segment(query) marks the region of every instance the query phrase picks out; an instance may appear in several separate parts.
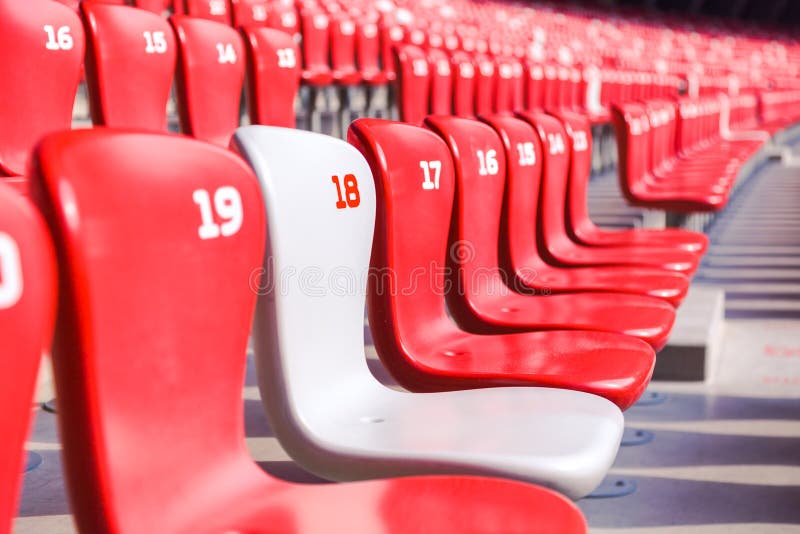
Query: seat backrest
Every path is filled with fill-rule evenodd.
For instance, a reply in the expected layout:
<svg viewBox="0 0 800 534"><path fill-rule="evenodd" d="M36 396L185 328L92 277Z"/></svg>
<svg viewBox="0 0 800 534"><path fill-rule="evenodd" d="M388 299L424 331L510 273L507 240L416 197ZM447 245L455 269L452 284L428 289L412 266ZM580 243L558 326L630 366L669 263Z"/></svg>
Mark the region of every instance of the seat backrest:
<svg viewBox="0 0 800 534"><path fill-rule="evenodd" d="M611 105L612 118L618 149L618 158L620 187L626 198L632 198L631 193L645 177L649 171L648 164L649 160L646 156L650 151L650 137L649 124L643 108L640 104L633 103Z"/></svg>
<svg viewBox="0 0 800 534"><path fill-rule="evenodd" d="M499 238L506 179L506 162L505 151L499 136L490 126L477 120L458 117L430 116L424 123L446 142L453 158L456 179L454 207L450 238L451 253L449 257L453 290L446 294L449 309L460 324L470 324L471 318L469 311L478 295L500 295L506 288L499 267Z"/></svg>
<svg viewBox="0 0 800 534"><path fill-rule="evenodd" d="M55 240L62 284L53 354L63 452L71 504L80 532L186 532L187 502L207 503L206 476L246 460L241 399L249 333L256 296L250 284L262 262L266 220L258 182L245 162L228 150L182 136L89 129L50 136L35 151L33 193L47 219Z"/></svg>
<svg viewBox="0 0 800 534"><path fill-rule="evenodd" d="M515 88L515 79L514 64L512 60L506 58L498 59L497 66L497 72L495 85L494 104L494 112L510 112L514 110Z"/></svg>
<svg viewBox="0 0 800 534"><path fill-rule="evenodd" d="M175 38L167 20L152 12L131 7L88 3L83 2L80 7L87 31L86 76L92 120L95 125L153 130L165 130L167 125L166 108L171 88L176 59Z"/></svg>
<svg viewBox="0 0 800 534"><path fill-rule="evenodd" d="M381 64L388 80L393 81L397 78L396 64L394 58L394 49L403 42L405 32L402 26L396 24L387 17L384 17L379 24L380 40L381 51L380 52Z"/></svg>
<svg viewBox="0 0 800 534"><path fill-rule="evenodd" d="M176 0L184 3L184 14L194 17L212 20L221 23L230 25L231 19L229 9L228 0Z"/></svg>
<svg viewBox="0 0 800 534"><path fill-rule="evenodd" d="M476 72L474 64L470 55L464 52L454 52L451 57L453 86L453 114L462 117L471 117L475 115L475 86Z"/></svg>
<svg viewBox="0 0 800 534"><path fill-rule="evenodd" d="M537 250L537 229L539 193L542 169L542 146L540 138L531 125L511 115L492 115L481 118L498 134L503 145L507 168L507 172L504 205L500 228L499 264L507 273L518 272L515 267L522 269L537 269L541 264L532 264L539 258Z"/></svg>
<svg viewBox="0 0 800 534"><path fill-rule="evenodd" d="M398 75L398 107L400 119L404 122L415 125L420 125L428 113L429 107L430 85L430 70L425 53L421 48L413 45L402 45L396 49L396 71Z"/></svg>
<svg viewBox="0 0 800 534"><path fill-rule="evenodd" d="M213 21L181 15L170 16L170 22L174 29L178 46L178 60L176 72L176 96L182 132L201 140L227 147L234 131L239 125L240 98L244 81L246 61L242 39L238 32L229 26Z"/></svg>
<svg viewBox="0 0 800 534"><path fill-rule="evenodd" d="M42 354L49 349L55 315L56 297L56 272L54 252L43 220L30 202L8 186L0 184L0 337L2 344L0 351L0 465L0 533L9 534L16 512L24 461L24 443L27 438L33 414L31 409L39 364Z"/></svg>
<svg viewBox="0 0 800 534"><path fill-rule="evenodd" d="M133 5L139 8L148 10L158 14L164 14L172 5L172 0L134 0Z"/></svg>
<svg viewBox="0 0 800 534"><path fill-rule="evenodd" d="M367 18L362 18L357 25L356 40L356 60L362 79L369 84L381 84L386 82L386 77L382 70L380 62L381 43L381 39L378 22Z"/></svg>
<svg viewBox="0 0 800 534"><path fill-rule="evenodd" d="M332 79L332 75L329 63L330 47L330 20L327 14L319 7L313 4L300 9L300 21L302 32L302 54L304 70L303 79L315 85L328 85Z"/></svg>
<svg viewBox="0 0 800 534"><path fill-rule="evenodd" d="M242 29L247 49L247 70L246 95L248 112L251 124L280 126L291 128L295 127L295 100L300 83L301 72L299 47L291 35L280 30L255 26L246 26Z"/></svg>
<svg viewBox="0 0 800 534"><path fill-rule="evenodd" d="M570 159L572 150L566 130L559 120L551 115L534 112L522 112L517 115L533 126L539 136L542 146L542 178L540 188L539 218L537 230L538 237L549 249L552 244L566 239L567 235L566 231L565 210L567 185L570 169Z"/></svg>
<svg viewBox="0 0 800 534"><path fill-rule="evenodd" d="M50 0L0 0L0 18L3 22L0 34L0 79L4 80L0 95L0 115L2 122L0 129L0 176L23 175L34 144L44 135L53 131L69 129L71 125L73 105L79 82L84 51L84 34L80 19L71 8Z"/></svg>
<svg viewBox="0 0 800 534"><path fill-rule="evenodd" d="M254 338L261 390L276 432L283 442L292 443L285 425L321 428L330 423L329 404L322 399L342 399L339 388L352 386L355 377L363 378L358 384L371 383L382 388L369 374L364 350L363 333L366 285L375 214L375 189L368 164L355 148L336 138L304 131L262 126L243 127L235 133L233 147L253 166L261 183L268 216L267 247L254 328Z"/></svg>
<svg viewBox="0 0 800 534"><path fill-rule="evenodd" d="M231 0L231 11L233 26L237 28L247 25L263 26L267 24L267 20L269 15L269 0Z"/></svg>
<svg viewBox="0 0 800 534"><path fill-rule="evenodd" d="M356 67L356 34L357 26L355 20L345 13L341 12L331 16L330 39L330 57L334 79L337 83L345 85L357 85L361 80L360 72Z"/></svg>
<svg viewBox="0 0 800 534"><path fill-rule="evenodd" d="M526 67L526 89L525 110L531 111L543 109L545 104L544 99L544 68L539 64L529 63Z"/></svg>
<svg viewBox="0 0 800 534"><path fill-rule="evenodd" d="M267 26L271 28L280 30L290 34L291 36L299 39L300 33L300 22L299 15L295 6L293 3L287 4L280 2L272 2L267 17Z"/></svg>
<svg viewBox="0 0 800 534"><path fill-rule="evenodd" d="M384 362L399 361L414 358L415 349L424 347L427 333L435 331L439 322L448 321L443 293L447 286L448 235L454 196L454 179L452 159L445 143L431 131L412 125L373 119L359 119L351 125L347 139L366 157L374 177L377 197L376 222L367 295L369 320L375 345Z"/></svg>
<svg viewBox="0 0 800 534"><path fill-rule="evenodd" d="M452 113L453 95L453 85L452 70L447 53L439 49L430 49L427 54L427 58L429 63L430 79L430 113L437 114L448 115Z"/></svg>
<svg viewBox="0 0 800 534"><path fill-rule="evenodd" d="M475 81L475 115L490 114L494 112L495 98L495 89L496 67L492 58L487 55L478 55L475 59L475 72L476 76Z"/></svg>
<svg viewBox="0 0 800 534"><path fill-rule="evenodd" d="M589 220L588 205L588 188L591 175L592 153L592 143L591 126L587 118L581 114L565 110L550 113L562 122L571 148L570 155L570 167L568 177L565 210L565 223L568 234L577 241L576 228L581 221Z"/></svg>

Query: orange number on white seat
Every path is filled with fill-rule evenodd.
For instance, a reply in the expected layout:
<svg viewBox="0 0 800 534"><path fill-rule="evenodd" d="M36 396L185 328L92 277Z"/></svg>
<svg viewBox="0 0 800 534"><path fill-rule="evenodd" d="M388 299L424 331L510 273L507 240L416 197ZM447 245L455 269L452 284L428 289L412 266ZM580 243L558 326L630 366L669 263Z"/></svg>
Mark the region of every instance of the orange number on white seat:
<svg viewBox="0 0 800 534"><path fill-rule="evenodd" d="M343 187L338 176L333 176L332 181L336 187L338 199L336 203L336 209L357 208L360 204L360 194L356 177L352 174L348 174L344 176Z"/></svg>

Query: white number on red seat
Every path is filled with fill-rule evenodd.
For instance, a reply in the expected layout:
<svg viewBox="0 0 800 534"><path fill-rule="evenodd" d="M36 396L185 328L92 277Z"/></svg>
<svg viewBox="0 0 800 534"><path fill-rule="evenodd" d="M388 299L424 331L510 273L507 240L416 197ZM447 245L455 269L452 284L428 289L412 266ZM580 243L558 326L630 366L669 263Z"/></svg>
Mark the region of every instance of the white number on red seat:
<svg viewBox="0 0 800 534"><path fill-rule="evenodd" d="M421 58L417 58L412 61L413 76L427 76L429 73L427 60Z"/></svg>
<svg viewBox="0 0 800 534"><path fill-rule="evenodd" d="M225 0L211 0L209 3L209 11L210 15L215 16L224 16L227 12L227 8Z"/></svg>
<svg viewBox="0 0 800 534"><path fill-rule="evenodd" d="M482 176L491 175L496 175L499 170L499 165L497 159L497 152L493 148L485 152L478 149L477 154L480 164L479 174Z"/></svg>
<svg viewBox="0 0 800 534"><path fill-rule="evenodd" d="M420 161L420 166L423 170L424 176L424 180L422 186L422 190L438 190L440 187L441 161L435 160L433 161ZM431 175L433 172L433 178Z"/></svg>
<svg viewBox="0 0 800 534"><path fill-rule="evenodd" d="M216 46L218 53L218 62L221 64L236 64L238 58L233 44L229 43L217 43Z"/></svg>
<svg viewBox="0 0 800 534"><path fill-rule="evenodd" d="M283 48L276 51L278 59L278 68L294 68L297 64L297 60L295 52L293 48Z"/></svg>
<svg viewBox="0 0 800 534"><path fill-rule="evenodd" d="M216 190L214 196L213 211L212 208L211 197L208 191L204 189L198 189L193 192L193 201L199 206L202 224L198 229L198 234L200 238L205 240L219 238L220 236L227 237L234 235L240 230L243 220L243 212L241 196L235 188L230 186L224 186ZM214 211L219 219L223 221L220 225L215 222Z"/></svg>
<svg viewBox="0 0 800 534"><path fill-rule="evenodd" d="M536 159L535 146L533 142L525 142L523 143L517 143L517 149L519 153L519 162L520 166L532 166L536 164Z"/></svg>
<svg viewBox="0 0 800 534"><path fill-rule="evenodd" d="M70 34L70 27L66 26L60 26L57 30L51 25L46 25L42 28L47 35L46 49L51 50L71 50L74 46L74 42L73 38Z"/></svg>
<svg viewBox="0 0 800 534"><path fill-rule="evenodd" d="M22 296L23 284L22 271L19 250L17 244L8 234L0 233L0 309L10 308L16 304Z"/></svg>
<svg viewBox="0 0 800 534"><path fill-rule="evenodd" d="M579 152L583 152L588 150L588 139L585 131L574 131L573 134L573 147L574 151Z"/></svg>
<svg viewBox="0 0 800 534"><path fill-rule="evenodd" d="M144 31L143 36L146 42L145 52L148 54L165 54L168 48L165 32L161 31Z"/></svg>
<svg viewBox="0 0 800 534"><path fill-rule="evenodd" d="M548 133L547 136L548 138L550 154L555 155L564 154L566 150L566 146L563 137L560 133Z"/></svg>

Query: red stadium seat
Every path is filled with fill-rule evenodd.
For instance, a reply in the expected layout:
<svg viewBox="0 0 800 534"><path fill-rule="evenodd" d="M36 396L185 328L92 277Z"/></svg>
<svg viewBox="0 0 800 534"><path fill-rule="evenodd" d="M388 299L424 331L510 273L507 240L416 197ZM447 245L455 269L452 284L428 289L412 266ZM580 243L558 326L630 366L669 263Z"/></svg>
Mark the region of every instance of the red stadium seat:
<svg viewBox="0 0 800 534"><path fill-rule="evenodd" d="M571 239L578 243L589 246L643 246L676 247L700 254L704 253L708 245L708 238L702 233L674 228L658 229L637 229L618 231L607 231L596 226L590 219L587 207L588 187L591 171L588 156L591 152L592 138L588 120L577 114L565 112L559 112L553 114L562 121L573 146L573 153L571 159L568 186L568 201L566 217L566 228ZM584 145L584 139L587 146L586 151L576 157L575 146L576 142Z"/></svg>
<svg viewBox="0 0 800 534"><path fill-rule="evenodd" d="M358 67L362 78L364 82L370 85L380 85L384 84L389 80L386 74L382 69L380 63L381 44L380 33L378 23L370 20L363 20L357 25L356 42L356 58Z"/></svg>
<svg viewBox="0 0 800 534"><path fill-rule="evenodd" d="M231 12L234 27L239 28L246 25L261 26L266 26L269 13L269 0L231 0Z"/></svg>
<svg viewBox="0 0 800 534"><path fill-rule="evenodd" d="M240 98L244 81L246 59L242 39L238 32L229 26L217 22L180 15L175 15L169 19L175 31L178 47L178 63L176 71L176 95L182 132L201 140L228 147L231 136L239 124Z"/></svg>
<svg viewBox="0 0 800 534"><path fill-rule="evenodd" d="M398 107L400 118L403 122L418 125L422 123L429 110L430 85L430 68L424 51L420 48L413 45L404 45L396 49L396 70L398 74Z"/></svg>
<svg viewBox="0 0 800 534"><path fill-rule="evenodd" d="M0 336L3 346L0 361L0 483L0 533L10 533L13 519L16 514L24 462L23 446L28 435L33 413L31 409L39 364L42 354L49 349L56 307L56 269L54 253L45 224L33 205L8 186L0 184Z"/></svg>
<svg viewBox="0 0 800 534"><path fill-rule="evenodd" d="M427 54L427 59L429 64L430 80L430 113L437 114L448 115L452 113L453 97L453 83L452 68L447 53L439 49L430 49Z"/></svg>
<svg viewBox="0 0 800 534"><path fill-rule="evenodd" d="M457 182L455 207L451 233L452 260L451 283L458 290L447 293L448 307L460 326L469 331L486 334L531 330L574 329L627 334L645 340L658 351L665 345L675 318L674 308L660 299L636 295L613 295L602 293L585 293L570 295L523 295L512 291L505 281L506 275L499 267L498 251L506 177L505 151L499 137L491 127L478 121L460 118L431 116L426 119L426 125L440 135L449 145L455 166Z"/></svg>
<svg viewBox="0 0 800 534"><path fill-rule="evenodd" d="M575 505L554 492L513 481L459 477L421 477L332 485L291 484L268 476L249 456L243 438L242 390L249 333L257 294L249 287L253 270L262 265L266 229L264 209L258 182L243 160L229 151L183 137L115 131L85 131L51 136L39 146L36 157L38 195L54 231L65 286L57 317L61 334L53 351L68 491L75 519L80 532L290 532L431 533L431 520L407 512L430 506L433 517L448 521L442 530L488 534L512 531L586 533L585 523ZM107 242L126 244L109 249ZM46 317L36 311L34 321Z"/></svg>
<svg viewBox="0 0 800 534"><path fill-rule="evenodd" d="M183 9L180 13L195 17L202 18L230 25L231 23L231 16L228 3L228 0L175 0L176 3L183 3Z"/></svg>
<svg viewBox="0 0 800 534"><path fill-rule="evenodd" d="M589 158L588 143L581 142L579 151L572 145L566 130L558 119L549 115L525 112L518 115L536 128L543 146L544 166L541 190L539 229L540 249L548 263L571 266L647 266L692 275L697 268L699 260L696 254L687 251L667 248L625 246L605 247L587 247L573 242L567 233L566 221L567 184L570 168L570 160L574 151Z"/></svg>
<svg viewBox="0 0 800 534"><path fill-rule="evenodd" d="M267 18L267 26L271 28L283 31L299 39L301 28L299 16L294 4L290 3L279 2L271 2Z"/></svg>
<svg viewBox="0 0 800 534"><path fill-rule="evenodd" d="M247 78L246 89L248 113L251 123L292 128L296 126L294 104L300 83L301 67L299 62L300 54L298 46L290 34L274 29L255 26L245 26L243 30L247 47Z"/></svg>
<svg viewBox="0 0 800 534"><path fill-rule="evenodd" d="M98 126L123 127L157 130L165 130L167 125L166 107L171 87L176 58L175 38L167 20L149 11L123 6L82 3L81 10L87 30L86 77L93 123Z"/></svg>
<svg viewBox="0 0 800 534"><path fill-rule="evenodd" d="M492 116L483 118L500 136L505 151L507 170L504 216L501 226L500 265L505 272L513 273L515 284L541 292L570 293L592 291L638 294L661 298L676 306L682 301L689 287L689 281L687 277L678 273L669 273L660 269L639 267L613 267L561 268L547 264L538 252L537 243L537 227L540 183L543 156L541 142L532 126L514 117L502 116Z"/></svg>
<svg viewBox="0 0 800 534"><path fill-rule="evenodd" d="M333 79L336 84L347 86L352 86L361 82L361 75L356 66L356 55L355 51L356 43L356 32L357 26L354 20L342 13L332 15L330 34L330 51Z"/></svg>
<svg viewBox="0 0 800 534"><path fill-rule="evenodd" d="M139 8L148 10L158 14L162 14L166 12L172 5L172 0L134 0L133 5ZM124 2L120 2L121 5Z"/></svg>
<svg viewBox="0 0 800 534"><path fill-rule="evenodd" d="M80 77L81 64L84 52L84 34L80 19L70 8L48 0L30 0L23 2L12 0L0 0L0 20L4 20L0 38L0 46L4 52L0 57L0 77L6 81L0 91L0 115L2 122L0 129L0 181L11 183L21 191L25 191L25 181L21 178L26 172L28 159L35 143L46 133L71 128L72 110Z"/></svg>
<svg viewBox="0 0 800 534"><path fill-rule="evenodd" d="M476 73L474 64L470 56L463 52L456 52L451 56L453 87L453 114L457 116L466 117L470 117L475 115L475 91Z"/></svg>
<svg viewBox="0 0 800 534"><path fill-rule="evenodd" d="M384 121L360 120L351 125L349 141L360 149L369 162L377 185L378 213L371 268L378 276L370 276L368 291L369 320L378 354L393 376L405 387L414 391L435 391L489 386L540 385L587 391L606 397L624 409L634 403L646 386L654 363L654 350L641 340L616 334L579 331L553 331L506 335L477 335L460 329L448 316L443 293L456 290L448 280L448 256L473 253L464 246L448 252L448 238L455 186L454 170L448 146L432 132L414 126ZM565 313L577 311L569 306ZM391 274L386 280L381 273Z"/></svg>
<svg viewBox="0 0 800 534"><path fill-rule="evenodd" d="M329 66L330 44L330 19L320 8L311 6L301 9L300 16L301 26L303 38L302 43L303 70L302 75L303 82L313 86L327 86L333 82L333 74Z"/></svg>
<svg viewBox="0 0 800 534"><path fill-rule="evenodd" d="M495 90L496 68L494 61L490 56L484 55L480 55L475 58L475 115L492 114L495 110Z"/></svg>

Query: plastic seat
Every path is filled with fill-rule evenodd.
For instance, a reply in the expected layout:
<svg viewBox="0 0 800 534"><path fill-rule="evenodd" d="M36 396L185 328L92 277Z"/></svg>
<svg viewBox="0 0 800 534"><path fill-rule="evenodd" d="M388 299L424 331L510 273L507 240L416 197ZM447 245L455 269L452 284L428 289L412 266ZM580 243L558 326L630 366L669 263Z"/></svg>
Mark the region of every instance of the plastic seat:
<svg viewBox="0 0 800 534"><path fill-rule="evenodd" d="M87 31L86 77L92 120L96 126L123 127L150 130L167 130L166 108L171 88L176 59L176 48L174 35L167 20L149 11L130 7L88 3L83 2L80 7Z"/></svg>
<svg viewBox="0 0 800 534"><path fill-rule="evenodd" d="M231 15L229 9L228 0L176 0L176 3L182 3L184 8L182 13L190 16L214 21L228 25L231 25Z"/></svg>
<svg viewBox="0 0 800 534"><path fill-rule="evenodd" d="M505 116L490 116L483 118L499 135L503 145L507 167L505 201L500 232L500 266L506 273L513 273L514 284L539 292L572 293L595 291L646 295L663 299L676 306L684 299L689 286L689 279L679 273L669 273L660 269L639 267L582 267L563 268L547 264L537 250L537 229L539 193L543 159L541 141L531 125L517 118Z"/></svg>
<svg viewBox="0 0 800 534"><path fill-rule="evenodd" d="M400 119L404 122L417 125L421 124L429 110L430 84L430 70L425 53L422 49L413 45L404 45L396 49L396 68L398 83L398 107Z"/></svg>
<svg viewBox="0 0 800 534"><path fill-rule="evenodd" d="M134 0L133 5L141 9L145 9L153 12L159 14L165 14L172 5L172 0Z"/></svg>
<svg viewBox="0 0 800 534"><path fill-rule="evenodd" d="M453 89L452 70L449 57L446 52L438 49L430 49L427 54L427 59L429 64L430 80L430 113L437 114L448 115L452 113L453 97Z"/></svg>
<svg viewBox="0 0 800 534"><path fill-rule="evenodd" d="M646 343L630 337L596 332L550 331L508 335L476 335L460 329L449 316L445 304L445 293L454 289L448 277L447 258L465 249L448 250L449 223L453 205L454 178L451 157L446 145L432 132L391 123L359 121L352 128L350 141L360 147L369 160L379 184L378 222L371 268L376 275L370 279L368 299L371 330L380 357L392 374L404 387L416 391L436 391L492 385L544 385L591 392L608 398L624 409L637 399L649 375L644 362L653 363L653 350ZM426 162L429 174L426 179L422 162ZM421 189L421 183L434 183L427 189ZM435 188L438 167L440 189ZM417 156L409 161L409 153Z"/></svg>
<svg viewBox="0 0 800 534"><path fill-rule="evenodd" d="M252 124L272 125L293 128L296 124L294 103L300 84L301 72L299 47L290 34L276 29L250 26L246 26L242 29L247 47L247 71L246 94L249 119Z"/></svg>
<svg viewBox="0 0 800 534"><path fill-rule="evenodd" d="M441 136L448 144L453 158L457 180L454 218L451 224L451 285L457 289L446 294L449 309L460 326L469 331L486 334L533 330L576 329L625 334L642 339L659 351L665 344L675 319L674 307L659 299L635 295L612 295L604 293L586 293L570 295L524 295L512 291L505 281L506 275L499 267L499 244L506 176L505 151L498 135L488 125L469 119L431 116L426 119L426 125ZM650 364L649 358L642 358L643 376Z"/></svg>
<svg viewBox="0 0 800 534"><path fill-rule="evenodd" d="M701 233L675 228L653 229L639 229L609 231L597 227L590 218L587 205L589 180L591 172L592 137L588 119L574 113L556 112L552 114L561 120L572 143L573 151L570 163L566 220L566 227L571 240L590 246L651 246L676 247L702 255L708 247L708 237ZM585 146L585 150L576 157L575 146L576 141Z"/></svg>
<svg viewBox="0 0 800 534"><path fill-rule="evenodd" d="M234 27L238 28L249 25L256 26L265 26L270 12L270 4L268 0L231 0L231 13Z"/></svg>
<svg viewBox="0 0 800 534"><path fill-rule="evenodd" d="M29 158L34 145L45 133L71 128L73 104L79 83L84 49L84 34L80 19L71 8L49 0L31 0L23 2L15 0L0 0L0 18L3 22L3 28L0 32L0 46L4 52L0 57L0 77L6 81L0 91L0 115L3 119L0 129L0 178L0 182L6 182L21 191L26 191L25 175Z"/></svg>
<svg viewBox="0 0 800 534"><path fill-rule="evenodd" d="M356 66L356 32L357 26L354 20L344 14L340 13L333 16L330 31L330 53L333 79L335 83L345 86L352 86L361 83L361 75Z"/></svg>
<svg viewBox="0 0 800 534"><path fill-rule="evenodd" d="M83 131L49 137L37 151L39 197L58 238L59 263L67 283L57 319L64 335L55 342L54 358L68 490L78 529L82 532L320 533L335 531L383 534L390 532L430 533L430 523L404 513L425 501L432 514L446 518L448 526L466 532L497 534L505 531L585 533L585 524L575 506L553 492L515 482L474 478L432 477L332 485L292 484L271 478L251 460L244 445L241 400L247 343L256 295L247 281L262 262L266 224L258 182L242 160L228 151L184 137L114 131ZM125 247L107 248L108 242L125 242ZM97 180L113 174L115 180Z"/></svg>
<svg viewBox="0 0 800 534"><path fill-rule="evenodd" d="M387 83L388 79L380 64L381 43L380 36L380 29L378 23L371 20L363 20L357 25L356 40L356 62L358 66L361 77L366 84L371 85L382 85Z"/></svg>
<svg viewBox="0 0 800 534"><path fill-rule="evenodd" d="M300 10L300 22L302 33L302 53L303 61L302 82L317 87L330 85L333 81L333 74L329 66L330 43L330 19L319 7L308 7Z"/></svg>
<svg viewBox="0 0 800 534"><path fill-rule="evenodd" d="M566 218L567 186L570 162L573 150L566 130L557 118L541 113L522 112L517 115L536 128L543 146L543 176L541 189L539 237L540 241L540 251L548 262L568 266L617 266L632 265L654 267L690 275L697 269L699 261L697 254L673 248L621 246L609 247L587 247L573 242L566 232ZM582 150L588 155L589 150Z"/></svg>
<svg viewBox="0 0 800 534"><path fill-rule="evenodd" d="M238 32L229 26L217 22L179 15L169 18L174 29L178 46L178 62L176 72L176 96L182 132L201 140L227 147L234 131L239 125L240 96L243 88L246 61L243 42Z"/></svg>
<svg viewBox="0 0 800 534"><path fill-rule="evenodd" d="M491 57L483 55L478 55L475 59L475 115L492 114L495 110L495 90L496 68L495 64Z"/></svg>
<svg viewBox="0 0 800 534"><path fill-rule="evenodd" d="M469 55L463 52L455 52L451 57L453 87L452 91L453 95L453 114L457 116L466 117L474 116L475 112L475 67Z"/></svg>
<svg viewBox="0 0 800 534"><path fill-rule="evenodd" d="M33 412L31 408L41 355L49 349L55 315L56 299L56 271L54 253L44 222L33 206L9 186L0 183L0 339L4 340L0 362L0 449L0 532L10 534L13 519L16 515L25 455L23 449L30 428Z"/></svg>
<svg viewBox="0 0 800 534"><path fill-rule="evenodd" d="M254 327L256 360L262 397L276 435L290 455L305 468L328 479L349 480L379 476L448 473L496 475L537 482L579 498L597 485L616 454L622 422L618 408L604 399L578 392L541 388L499 388L418 395L394 390L380 384L369 371L364 351L363 330L365 294L375 215L375 189L368 164L354 148L335 138L305 132L262 127L241 128L234 137L237 150L257 169L267 203L269 243ZM301 277L292 282L284 277L294 271ZM443 352L453 346L452 342L437 347ZM313 335L308 335L308 325L314 325ZM310 151L315 158L302 157Z"/></svg>

